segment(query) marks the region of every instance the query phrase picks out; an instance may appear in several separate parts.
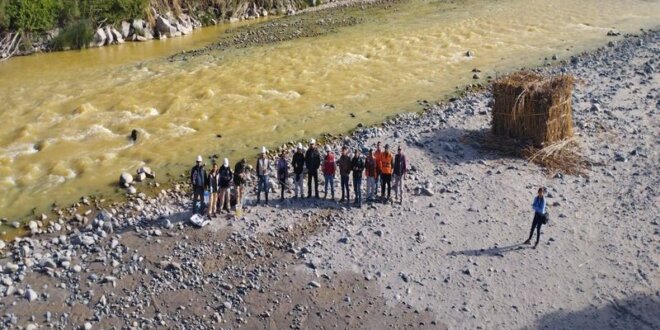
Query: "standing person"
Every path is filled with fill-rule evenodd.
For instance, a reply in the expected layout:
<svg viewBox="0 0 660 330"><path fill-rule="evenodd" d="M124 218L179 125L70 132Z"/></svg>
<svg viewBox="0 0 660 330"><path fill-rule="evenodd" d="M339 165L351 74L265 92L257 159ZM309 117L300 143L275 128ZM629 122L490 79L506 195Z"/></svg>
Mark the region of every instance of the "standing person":
<svg viewBox="0 0 660 330"><path fill-rule="evenodd" d="M376 182L376 194L377 196L378 187L381 183L382 178L381 177L381 173L380 162L382 154L381 146L381 142L379 140L376 145L376 149L374 153L374 158L376 162L377 166L376 173L377 173Z"/></svg>
<svg viewBox="0 0 660 330"><path fill-rule="evenodd" d="M229 160L226 158L224 158L223 163L219 170L220 180L220 191L218 201L218 211L221 212L225 210L230 213L230 186L232 181L233 175L231 168L229 165Z"/></svg>
<svg viewBox="0 0 660 330"><path fill-rule="evenodd" d="M208 174L206 182L210 196L209 201L208 215L210 218L216 216L217 209L216 205L218 198L218 192L220 188L220 177L218 169L217 163L213 162L212 169Z"/></svg>
<svg viewBox="0 0 660 330"><path fill-rule="evenodd" d="M330 187L332 199L333 201L335 197L334 190L334 177L336 170L336 165L335 158L329 146L326 146L326 155L324 159L323 166L323 172L325 180L324 191L324 199L327 199L328 187Z"/></svg>
<svg viewBox="0 0 660 330"><path fill-rule="evenodd" d="M280 156L277 163L277 173L278 181L280 185L281 189L281 200L284 200L284 192L286 187L286 183L288 175L288 164L286 158L285 149L282 149Z"/></svg>
<svg viewBox="0 0 660 330"><path fill-rule="evenodd" d="M246 178L247 162L245 157L235 164L234 171L234 183L236 191L236 210L241 210L243 203L243 199L245 188Z"/></svg>
<svg viewBox="0 0 660 330"><path fill-rule="evenodd" d="M367 200L372 202L377 194L378 165L376 159L375 160L373 149L369 149L369 153L366 159L365 164L365 174L367 178Z"/></svg>
<svg viewBox="0 0 660 330"><path fill-rule="evenodd" d="M405 176L407 172L407 165L406 158L402 151L402 147L398 145L397 153L394 159L394 167L393 171L394 177L395 197L401 205L403 201L403 194L404 182Z"/></svg>
<svg viewBox="0 0 660 330"><path fill-rule="evenodd" d="M350 173L352 169L352 164L351 159L348 154L348 146L343 146L341 150L341 155L339 159L339 167L341 183L341 189L342 193L340 202L347 201L345 202L350 203L350 192L349 179Z"/></svg>
<svg viewBox="0 0 660 330"><path fill-rule="evenodd" d="M196 159L196 164L191 170L190 182L193 188L193 214L201 213L204 208L204 189L206 184L205 180L207 175L203 163L202 165L203 160L201 155L198 155Z"/></svg>
<svg viewBox="0 0 660 330"><path fill-rule="evenodd" d="M535 228L537 232L537 236L535 244L533 247L535 249L539 243L541 232L541 226L546 223L546 216L547 218L546 209L546 203L544 197L544 188L538 188L537 196L534 198L532 206L535 212L532 225L530 232L529 237L523 244L530 244Z"/></svg>
<svg viewBox="0 0 660 330"><path fill-rule="evenodd" d="M386 143L385 148L380 157L380 166L379 166L381 174L381 198L386 202L390 200L391 192L391 181L393 169L393 158L389 150L389 145ZM387 190L387 195L384 194Z"/></svg>
<svg viewBox="0 0 660 330"><path fill-rule="evenodd" d="M269 168L270 164L266 154L267 151L265 147L262 147L260 157L257 161L256 169L258 178L257 195L257 205L260 201L261 192L265 192L265 204L268 204L268 195L269 191L268 182Z"/></svg>
<svg viewBox="0 0 660 330"><path fill-rule="evenodd" d="M298 143L296 152L293 157L292 164L295 176L294 179L294 195L297 199L300 192L300 198L304 198L303 193L303 172L305 161L305 156L303 152L303 147L301 143Z"/></svg>
<svg viewBox="0 0 660 330"><path fill-rule="evenodd" d="M365 161L360 152L359 148L356 148L351 163L353 175L353 183L355 194L355 205L361 208L362 204L362 191L361 187L362 181L362 173L365 168Z"/></svg>
<svg viewBox="0 0 660 330"><path fill-rule="evenodd" d="M318 182L318 170L321 164L321 157L319 152L316 146L316 142L314 139L310 139L310 145L305 156L305 164L307 168L308 172L308 181L307 179L308 187L308 198L312 198L312 179L314 182L315 197L319 199Z"/></svg>

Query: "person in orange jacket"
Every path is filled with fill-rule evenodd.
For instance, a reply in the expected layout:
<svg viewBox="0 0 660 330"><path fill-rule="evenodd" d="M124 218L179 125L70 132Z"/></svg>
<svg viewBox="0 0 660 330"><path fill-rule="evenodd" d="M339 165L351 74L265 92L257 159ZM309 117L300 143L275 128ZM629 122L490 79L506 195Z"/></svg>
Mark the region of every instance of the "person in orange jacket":
<svg viewBox="0 0 660 330"><path fill-rule="evenodd" d="M377 195L378 186L381 184L380 158L382 156L381 143L379 140L376 145L376 149L373 156L377 166L376 169L376 186L375 195Z"/></svg>
<svg viewBox="0 0 660 330"><path fill-rule="evenodd" d="M389 201L391 193L391 182L393 170L393 157L389 150L389 145L386 143L384 152L380 155L379 166L381 174L381 198L385 201ZM387 197L385 197L386 186L387 188Z"/></svg>

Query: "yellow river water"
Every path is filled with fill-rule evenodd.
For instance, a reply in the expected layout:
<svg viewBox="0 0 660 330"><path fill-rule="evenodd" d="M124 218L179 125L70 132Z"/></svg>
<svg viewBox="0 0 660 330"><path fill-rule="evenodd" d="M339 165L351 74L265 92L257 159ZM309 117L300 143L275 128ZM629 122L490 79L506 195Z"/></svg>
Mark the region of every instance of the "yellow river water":
<svg viewBox="0 0 660 330"><path fill-rule="evenodd" d="M0 217L21 218L35 208L39 212L47 210L53 201L65 205L89 194L112 194L121 171L133 172L142 164L149 164L163 180L166 172L177 174L192 164L196 154L227 156L233 164L238 156L254 155L256 147L265 145L271 148L291 140L347 131L358 123L373 124L394 113L420 109L414 104L417 99L439 99L463 85L472 83L472 68L481 68L483 76L499 74L524 66L539 65L554 54L565 60L571 54L602 46L612 39L605 34L613 27L625 33L636 33L641 28L656 28L660 20L660 0L517 0L440 2L412 0L393 7L398 10L382 11L365 23L324 36L238 50L218 51L188 61L170 62L166 57L181 50L201 47L224 35L226 26L205 28L187 37L77 51L53 53L12 59L0 64L0 204ZM134 128L140 132L138 142L133 144L127 137ZM469 58L463 55L470 49L476 56ZM323 108L323 104L334 104L334 109Z"/></svg>

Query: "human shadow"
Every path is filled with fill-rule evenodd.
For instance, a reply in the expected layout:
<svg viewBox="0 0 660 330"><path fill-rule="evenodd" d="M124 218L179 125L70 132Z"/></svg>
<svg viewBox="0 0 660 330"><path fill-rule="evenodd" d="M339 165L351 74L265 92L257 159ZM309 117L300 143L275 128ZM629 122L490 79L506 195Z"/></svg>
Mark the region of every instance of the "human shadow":
<svg viewBox="0 0 660 330"><path fill-rule="evenodd" d="M646 329L660 329L660 296L656 290L655 294L639 294L627 297L621 300L612 298L605 296L600 296L610 301L606 305L598 307L590 306L578 311L556 311L544 315L535 322L534 328L541 329Z"/></svg>
<svg viewBox="0 0 660 330"><path fill-rule="evenodd" d="M504 257L504 253L514 252L526 249L527 245L521 244L520 243L502 247L494 247L486 249L476 249L472 250L452 251L446 255L451 256L463 255L468 256L491 256Z"/></svg>

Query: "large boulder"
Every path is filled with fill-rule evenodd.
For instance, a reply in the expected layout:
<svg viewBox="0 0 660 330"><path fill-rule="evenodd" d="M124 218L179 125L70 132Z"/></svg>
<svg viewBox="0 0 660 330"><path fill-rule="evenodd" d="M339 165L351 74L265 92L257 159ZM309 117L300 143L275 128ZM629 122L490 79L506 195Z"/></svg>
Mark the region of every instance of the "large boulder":
<svg viewBox="0 0 660 330"><path fill-rule="evenodd" d="M146 25L145 21L141 19L134 19L131 25L131 27L136 35L145 37L145 33Z"/></svg>
<svg viewBox="0 0 660 330"><path fill-rule="evenodd" d="M156 20L156 29L161 36L164 35L167 37L172 37L176 35L177 30L173 24L166 18L162 16L159 15Z"/></svg>
<svg viewBox="0 0 660 330"><path fill-rule="evenodd" d="M105 33L107 38L106 39L106 44L108 45L112 44L115 40L110 26L106 26L104 30Z"/></svg>
<svg viewBox="0 0 660 330"><path fill-rule="evenodd" d="M124 43L124 39L122 35L118 30L113 27L112 29L111 27L111 32L116 43L120 43L118 44Z"/></svg>
<svg viewBox="0 0 660 330"><path fill-rule="evenodd" d="M106 41L107 37L106 33L105 32L102 28L98 28L95 33L94 36L93 41L93 45L97 47L100 47L104 45Z"/></svg>
<svg viewBox="0 0 660 330"><path fill-rule="evenodd" d="M192 31L192 26L187 23L180 21L176 23L176 27L179 32L184 35L190 34Z"/></svg>
<svg viewBox="0 0 660 330"><path fill-rule="evenodd" d="M131 31L131 23L130 23L126 21L122 21L120 25L120 29L121 35L123 39L127 39L130 35Z"/></svg>

